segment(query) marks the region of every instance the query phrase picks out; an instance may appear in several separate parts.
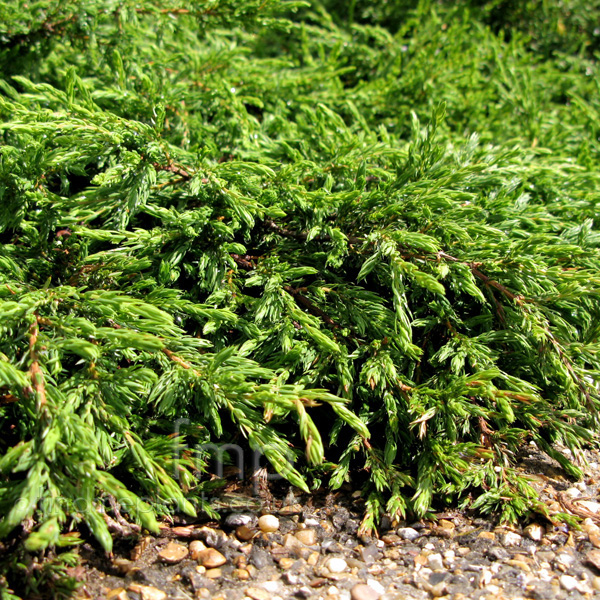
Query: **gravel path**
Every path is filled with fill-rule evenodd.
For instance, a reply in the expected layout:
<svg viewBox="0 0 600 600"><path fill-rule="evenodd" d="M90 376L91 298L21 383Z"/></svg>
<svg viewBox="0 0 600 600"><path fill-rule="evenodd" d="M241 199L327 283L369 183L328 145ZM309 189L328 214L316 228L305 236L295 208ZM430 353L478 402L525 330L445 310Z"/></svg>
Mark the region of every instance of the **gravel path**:
<svg viewBox="0 0 600 600"><path fill-rule="evenodd" d="M357 537L362 506L360 493L348 491L327 496L299 497L272 503L265 513L241 510L224 515L220 523L197 523L165 528L161 537L132 536L121 539L112 560L102 556L89 546L81 549L86 563L75 572L83 581L79 597L118 600L215 599L230 600L309 599L320 600L396 600L444 597L454 600L534 598L540 600L600 597L600 504L596 501L600 478L600 453L590 450L585 453L588 463L584 480L575 484L563 478L557 464L534 450L524 453L519 467L532 475L533 483L550 512L571 512L580 517L580 529L562 524L555 526L541 518L515 527L499 526L494 519L475 518L456 512L438 513L436 520L394 524L384 521L379 538Z"/></svg>

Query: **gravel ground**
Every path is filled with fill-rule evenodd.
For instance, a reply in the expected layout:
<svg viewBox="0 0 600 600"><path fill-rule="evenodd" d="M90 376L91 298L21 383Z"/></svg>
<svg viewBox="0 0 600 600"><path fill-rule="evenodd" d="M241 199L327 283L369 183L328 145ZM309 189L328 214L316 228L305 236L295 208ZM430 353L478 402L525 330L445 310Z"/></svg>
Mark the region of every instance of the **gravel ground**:
<svg viewBox="0 0 600 600"><path fill-rule="evenodd" d="M532 482L550 512L569 512L580 517L580 526L554 525L540 518L514 527L500 526L494 518L483 519L456 512L438 513L435 520L393 524L384 520L378 539L357 536L362 506L360 493L347 490L337 494L288 497L274 500L260 510L238 510L224 514L220 522L202 522L165 527L160 537L132 535L120 539L113 557L105 557L89 546L82 546L83 565L73 571L83 582L78 597L119 600L211 599L236 600L246 599L383 600L424 599L443 597L454 600L469 599L533 598L540 600L600 597L600 504L596 501L600 478L600 453L594 450L586 451L585 480L575 483L564 478L557 464L533 449L523 453L519 467L532 475Z"/></svg>

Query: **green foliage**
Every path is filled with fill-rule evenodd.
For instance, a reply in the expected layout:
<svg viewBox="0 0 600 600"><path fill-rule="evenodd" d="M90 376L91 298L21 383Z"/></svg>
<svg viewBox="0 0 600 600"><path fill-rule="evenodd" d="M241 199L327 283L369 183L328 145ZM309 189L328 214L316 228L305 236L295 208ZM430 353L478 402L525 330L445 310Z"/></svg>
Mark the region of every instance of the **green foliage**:
<svg viewBox="0 0 600 600"><path fill-rule="evenodd" d="M437 501L457 502L512 519L537 506L534 493L513 467L515 453L526 443L536 444L576 477L580 471L554 448L558 441L573 450L595 439L598 417L600 263L597 204L599 184L600 78L584 5L571 1L564 20L558 1L520 4L500 22L502 3L253 2L143 3L126 2L0 3L0 89L0 417L5 435L1 443L0 534L5 537L24 521L37 525L26 543L31 551L59 544L61 527L83 521L107 551L112 542L101 503L111 496L143 527L156 532L156 512L210 510L201 499L206 455L190 450L203 444L245 440L296 486L309 491L308 470L289 461L303 455L317 478L323 459L335 488L364 468L368 503L363 529L374 527L381 513L425 515ZM552 29L558 18L569 29L552 36L522 20L531 13Z"/></svg>

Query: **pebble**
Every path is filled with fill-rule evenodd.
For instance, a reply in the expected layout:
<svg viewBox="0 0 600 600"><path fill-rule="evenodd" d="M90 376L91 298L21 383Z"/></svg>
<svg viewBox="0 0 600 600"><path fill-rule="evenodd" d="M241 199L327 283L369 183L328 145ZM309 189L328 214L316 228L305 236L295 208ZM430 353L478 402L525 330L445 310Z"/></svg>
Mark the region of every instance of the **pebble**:
<svg viewBox="0 0 600 600"><path fill-rule="evenodd" d="M565 493L569 498L574 499L579 497L582 493L580 490L575 487L571 487L565 491Z"/></svg>
<svg viewBox="0 0 600 600"><path fill-rule="evenodd" d="M241 526L253 526L256 522L256 517L252 515L240 513L232 513L225 518L224 525L230 529L234 529Z"/></svg>
<svg viewBox="0 0 600 600"><path fill-rule="evenodd" d="M151 586L146 586L137 584L133 584L129 585L128 590L135 593L139 594L141 600L164 600L167 598L167 594L161 590Z"/></svg>
<svg viewBox="0 0 600 600"><path fill-rule="evenodd" d="M234 569L232 573L234 577L235 577L240 580L245 581L249 579L250 575L247 569L241 568L237 568L239 569Z"/></svg>
<svg viewBox="0 0 600 600"><path fill-rule="evenodd" d="M503 542L505 546L519 546L522 540L522 536L514 532L506 532L503 537Z"/></svg>
<svg viewBox="0 0 600 600"><path fill-rule="evenodd" d="M371 586L363 583L360 583L353 586L351 590L351 596L352 600L378 600L382 594L377 591Z"/></svg>
<svg viewBox="0 0 600 600"><path fill-rule="evenodd" d="M588 552L585 557L586 563L593 565L596 569L600 570L600 550L594 549Z"/></svg>
<svg viewBox="0 0 600 600"><path fill-rule="evenodd" d="M540 525L534 523L529 525L525 528L524 532L528 538L534 541L541 541L542 538L546 530Z"/></svg>
<svg viewBox="0 0 600 600"><path fill-rule="evenodd" d="M404 540L413 541L422 535L416 530L412 528L408 527L404 527L403 528L399 528L396 532L399 537Z"/></svg>
<svg viewBox="0 0 600 600"><path fill-rule="evenodd" d="M189 545L189 552L190 558L197 561L199 558L199 553L207 548L203 542L199 540L193 540Z"/></svg>
<svg viewBox="0 0 600 600"><path fill-rule="evenodd" d="M560 584L562 588L569 592L577 588L579 584L578 580L571 576L567 575L561 575L559 579Z"/></svg>
<svg viewBox="0 0 600 600"><path fill-rule="evenodd" d="M222 577L222 570L219 568L210 568L212 569L207 569L204 576L210 579L217 579Z"/></svg>
<svg viewBox="0 0 600 600"><path fill-rule="evenodd" d="M271 594L266 590L262 588L256 587L250 587L245 590L246 595L254 600L271 600Z"/></svg>
<svg viewBox="0 0 600 600"><path fill-rule="evenodd" d="M158 552L158 556L165 562L171 564L175 564L180 562L189 555L189 549L185 546L176 542L169 542L163 549Z"/></svg>
<svg viewBox="0 0 600 600"><path fill-rule="evenodd" d="M261 516L258 520L258 525L261 531L267 533L276 532L279 528L279 519L273 515L268 514Z"/></svg>
<svg viewBox="0 0 600 600"><path fill-rule="evenodd" d="M221 566L227 562L227 560L223 554L213 548L208 548L197 553L199 554L197 559L205 568L210 569Z"/></svg>
<svg viewBox="0 0 600 600"><path fill-rule="evenodd" d="M576 503L578 506L587 510L595 514L600 512L600 503L591 501L580 501Z"/></svg>
<svg viewBox="0 0 600 600"><path fill-rule="evenodd" d="M443 570L444 568L443 560L441 554L437 553L433 553L435 554L430 554L427 558L427 562L429 567L433 570Z"/></svg>
<svg viewBox="0 0 600 600"><path fill-rule="evenodd" d="M239 540L244 541L249 541L254 538L257 534L257 530L254 528L247 525L241 525L236 528L236 536Z"/></svg>
<svg viewBox="0 0 600 600"><path fill-rule="evenodd" d="M347 570L348 566L347 562L342 558L333 557L327 560L326 567L331 573L341 573Z"/></svg>
<svg viewBox="0 0 600 600"><path fill-rule="evenodd" d="M567 552L562 552L556 556L555 561L559 564L563 566L567 569L571 567L575 562L575 557Z"/></svg>
<svg viewBox="0 0 600 600"><path fill-rule="evenodd" d="M317 532L313 529L306 529L295 532L295 538L303 544L309 546L317 544L318 540Z"/></svg>

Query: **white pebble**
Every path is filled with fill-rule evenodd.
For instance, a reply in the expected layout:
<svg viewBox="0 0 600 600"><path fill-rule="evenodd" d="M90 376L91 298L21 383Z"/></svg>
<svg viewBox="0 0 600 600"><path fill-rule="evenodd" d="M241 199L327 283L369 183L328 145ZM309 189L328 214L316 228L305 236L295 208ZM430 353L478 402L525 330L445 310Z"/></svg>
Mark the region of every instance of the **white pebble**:
<svg viewBox="0 0 600 600"><path fill-rule="evenodd" d="M413 528L408 527L404 527L397 530L397 535L401 538L409 541L413 541L422 535L418 531Z"/></svg>
<svg viewBox="0 0 600 600"><path fill-rule="evenodd" d="M574 577L567 575L562 575L559 580L562 588L569 592L572 591L578 587L578 581Z"/></svg>
<svg viewBox="0 0 600 600"><path fill-rule="evenodd" d="M503 541L505 546L516 546L520 545L522 538L520 535L514 532L507 532L504 536Z"/></svg>
<svg viewBox="0 0 600 600"><path fill-rule="evenodd" d="M433 570L443 570L444 568L443 560L441 554L437 553L436 554L432 554L427 557L429 567Z"/></svg>
<svg viewBox="0 0 600 600"><path fill-rule="evenodd" d="M273 515L264 515L259 518L258 523L260 530L267 533L277 531L279 527L279 519Z"/></svg>
<svg viewBox="0 0 600 600"><path fill-rule="evenodd" d="M367 585L371 588L376 592L380 594L384 594L385 592L385 587L380 583L376 580L371 578L372 579L367 579Z"/></svg>
<svg viewBox="0 0 600 600"><path fill-rule="evenodd" d="M341 573L345 571L348 567L346 561L342 558L334 558L329 559L326 564L327 569L332 573Z"/></svg>

